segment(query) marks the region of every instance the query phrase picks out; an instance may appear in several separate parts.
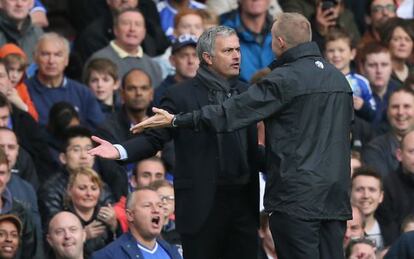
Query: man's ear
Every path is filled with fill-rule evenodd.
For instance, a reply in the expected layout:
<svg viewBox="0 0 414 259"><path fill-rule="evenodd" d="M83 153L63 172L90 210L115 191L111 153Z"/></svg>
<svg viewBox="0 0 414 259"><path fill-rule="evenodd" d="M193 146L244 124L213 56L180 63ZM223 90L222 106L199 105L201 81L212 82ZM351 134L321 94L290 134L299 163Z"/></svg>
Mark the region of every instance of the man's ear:
<svg viewBox="0 0 414 259"><path fill-rule="evenodd" d="M275 39L277 39L277 43L281 49L284 49L286 47L286 43L284 39L281 37L279 36Z"/></svg>
<svg viewBox="0 0 414 259"><path fill-rule="evenodd" d="M47 234L46 237L46 239L49 245L52 246L52 242L49 234Z"/></svg>
<svg viewBox="0 0 414 259"><path fill-rule="evenodd" d="M170 55L169 60L170 63L174 68L176 65L175 59L173 55Z"/></svg>
<svg viewBox="0 0 414 259"><path fill-rule="evenodd" d="M119 79L115 81L113 91L114 89L114 91L119 89L120 87L120 85L121 83Z"/></svg>
<svg viewBox="0 0 414 259"><path fill-rule="evenodd" d="M357 52L356 48L352 48L351 51L351 60L354 60L356 56Z"/></svg>
<svg viewBox="0 0 414 259"><path fill-rule="evenodd" d="M207 65L212 65L213 61L212 63L212 56L206 52L203 52L202 55L202 57L204 61Z"/></svg>
<svg viewBox="0 0 414 259"><path fill-rule="evenodd" d="M398 148L396 151L396 157L399 162L402 162L402 152L401 148Z"/></svg>
<svg viewBox="0 0 414 259"><path fill-rule="evenodd" d="M61 163L65 165L67 163L66 154L62 153L59 154L59 159Z"/></svg>
<svg viewBox="0 0 414 259"><path fill-rule="evenodd" d="M134 213L132 212L128 209L126 209L126 213L127 221L129 222L133 222L134 219L132 214Z"/></svg>
<svg viewBox="0 0 414 259"><path fill-rule="evenodd" d="M131 186L135 189L136 189L138 184L137 181L136 176L134 173L131 177L131 182L130 180Z"/></svg>

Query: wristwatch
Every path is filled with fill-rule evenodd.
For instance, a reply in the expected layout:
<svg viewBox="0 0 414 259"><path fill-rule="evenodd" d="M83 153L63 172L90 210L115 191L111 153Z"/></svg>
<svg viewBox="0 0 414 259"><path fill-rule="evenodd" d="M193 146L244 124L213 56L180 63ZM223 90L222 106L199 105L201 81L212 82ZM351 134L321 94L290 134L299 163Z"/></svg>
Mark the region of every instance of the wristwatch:
<svg viewBox="0 0 414 259"><path fill-rule="evenodd" d="M177 127L179 126L177 125L176 124L177 115L174 115L172 120L171 123L172 127L176 128Z"/></svg>

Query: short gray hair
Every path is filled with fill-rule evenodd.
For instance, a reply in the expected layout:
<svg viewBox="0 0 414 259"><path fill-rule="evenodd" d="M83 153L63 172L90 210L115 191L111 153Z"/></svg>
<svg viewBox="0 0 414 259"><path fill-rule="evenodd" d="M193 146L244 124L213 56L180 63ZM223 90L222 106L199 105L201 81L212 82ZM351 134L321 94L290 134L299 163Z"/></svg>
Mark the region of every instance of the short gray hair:
<svg viewBox="0 0 414 259"><path fill-rule="evenodd" d="M281 13L276 17L272 31L273 36L272 40L276 37L283 37L286 43L288 49L296 46L302 43L310 42L312 38L312 32L310 23L302 14L296 13L288 13L284 12L286 13Z"/></svg>
<svg viewBox="0 0 414 259"><path fill-rule="evenodd" d="M148 190L155 192L157 191L152 187L148 186L143 186L145 187L140 187L138 188L134 191L129 193L127 197L126 204L126 205L125 209L130 210L132 210L135 204L136 196L138 192Z"/></svg>
<svg viewBox="0 0 414 259"><path fill-rule="evenodd" d="M70 50L70 45L68 40L62 36L57 33L53 32L48 32L39 37L38 41L36 43L34 50L34 56L37 56L39 51L40 46L43 42L47 40L51 40L60 41L64 49L65 53L69 56Z"/></svg>
<svg viewBox="0 0 414 259"><path fill-rule="evenodd" d="M237 35L236 31L232 28L225 26L215 26L210 28L203 32L203 33L198 40L198 43L196 49L197 54L199 59L201 63L205 63L205 62L202 57L203 53L207 53L212 56L214 56L215 44L216 38L219 36L224 37L228 37L233 35Z"/></svg>

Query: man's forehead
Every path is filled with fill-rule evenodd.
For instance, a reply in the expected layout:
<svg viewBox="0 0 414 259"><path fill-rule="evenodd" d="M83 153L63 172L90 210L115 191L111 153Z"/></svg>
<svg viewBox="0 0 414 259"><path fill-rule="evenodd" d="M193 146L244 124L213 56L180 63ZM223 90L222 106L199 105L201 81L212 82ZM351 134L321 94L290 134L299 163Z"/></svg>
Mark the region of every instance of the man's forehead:
<svg viewBox="0 0 414 259"><path fill-rule="evenodd" d="M92 141L90 137L78 136L76 137L74 137L69 140L69 144L71 145L88 144L92 144Z"/></svg>
<svg viewBox="0 0 414 259"><path fill-rule="evenodd" d="M143 16L140 12L134 11L127 11L123 13L118 17L119 22L120 21L144 21L144 17Z"/></svg>
<svg viewBox="0 0 414 259"><path fill-rule="evenodd" d="M367 55L366 58L367 61L376 62L391 62L391 56L389 52L378 52L376 53L372 53Z"/></svg>
<svg viewBox="0 0 414 259"><path fill-rule="evenodd" d="M389 107L393 105L399 105L408 103L413 105L414 101L414 97L412 94L402 91L401 92L397 92L391 95L390 99L389 100Z"/></svg>
<svg viewBox="0 0 414 259"><path fill-rule="evenodd" d="M44 38L39 44L39 48L42 50L49 49L53 48L55 51L64 51L64 44L62 40L56 37L52 37L48 38Z"/></svg>
<svg viewBox="0 0 414 259"><path fill-rule="evenodd" d="M150 78L144 72L137 70L131 72L130 73L125 79L125 85L128 86L136 86L149 85L150 83Z"/></svg>
<svg viewBox="0 0 414 259"><path fill-rule="evenodd" d="M80 221L75 215L67 213L62 213L64 214L59 214L54 217L51 221L49 227L51 230L55 230L61 228L81 227L81 223Z"/></svg>
<svg viewBox="0 0 414 259"><path fill-rule="evenodd" d="M156 203L161 202L158 193L152 190L140 190L135 193L136 197L135 196L137 203L143 204L146 203Z"/></svg>
<svg viewBox="0 0 414 259"><path fill-rule="evenodd" d="M372 7L372 5L385 4L395 4L393 0L373 0L371 4Z"/></svg>
<svg viewBox="0 0 414 259"><path fill-rule="evenodd" d="M17 144L17 141L15 133L13 131L4 129L0 129L0 143L12 143Z"/></svg>
<svg viewBox="0 0 414 259"><path fill-rule="evenodd" d="M236 44L240 45L239 43L239 39L237 35L236 34L233 34L229 35L217 35L215 43L230 44Z"/></svg>
<svg viewBox="0 0 414 259"><path fill-rule="evenodd" d="M137 168L138 173L150 172L151 173L157 173L159 172L164 173L164 167L160 162L156 161L144 161L140 162Z"/></svg>
<svg viewBox="0 0 414 259"><path fill-rule="evenodd" d="M380 183L379 179L373 176L365 175L359 175L355 177L353 181L354 185L357 181L360 184L368 184L370 182L374 181L378 183L378 184Z"/></svg>

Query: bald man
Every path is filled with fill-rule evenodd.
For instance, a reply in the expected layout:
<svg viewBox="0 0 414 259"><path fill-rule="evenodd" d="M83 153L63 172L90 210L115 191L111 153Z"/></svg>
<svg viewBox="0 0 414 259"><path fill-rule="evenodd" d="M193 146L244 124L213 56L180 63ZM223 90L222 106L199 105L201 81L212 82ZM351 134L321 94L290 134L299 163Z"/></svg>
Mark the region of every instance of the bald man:
<svg viewBox="0 0 414 259"><path fill-rule="evenodd" d="M78 217L74 213L64 211L56 214L50 221L49 224L47 236L47 241L53 250L55 254L56 258L84 259L83 248L84 243L86 239L86 234L80 221Z"/></svg>
<svg viewBox="0 0 414 259"><path fill-rule="evenodd" d="M120 236L113 242L92 255L92 259L132 258L152 258L175 259L182 259L176 247L169 244L165 241L159 238L163 225L163 204L160 197L156 191L148 187L144 187L129 194L126 204L126 211L129 231Z"/></svg>

